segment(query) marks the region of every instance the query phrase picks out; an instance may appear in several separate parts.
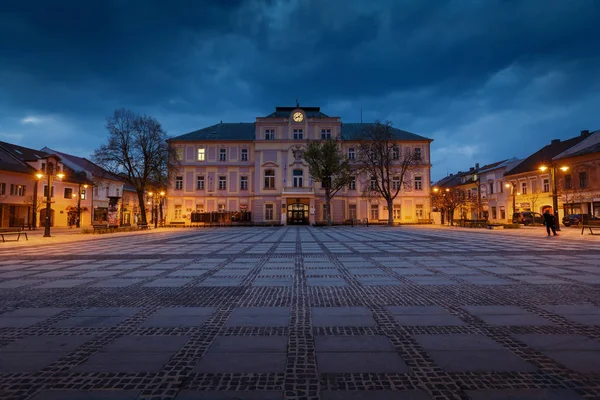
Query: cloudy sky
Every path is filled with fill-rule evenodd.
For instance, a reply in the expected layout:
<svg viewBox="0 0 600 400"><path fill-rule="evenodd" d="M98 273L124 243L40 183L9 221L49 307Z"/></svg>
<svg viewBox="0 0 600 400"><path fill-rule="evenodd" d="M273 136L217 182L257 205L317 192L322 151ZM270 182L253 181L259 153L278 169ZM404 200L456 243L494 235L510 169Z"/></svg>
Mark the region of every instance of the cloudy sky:
<svg viewBox="0 0 600 400"><path fill-rule="evenodd" d="M594 0L375 0L180 0L160 1L139 0L57 1L4 0L0 9L0 140L34 148L48 147L86 157L106 140L105 118L120 106L157 117L172 137L219 122L250 122L273 111L276 105L294 105L297 97L301 106L319 106L329 116L340 116L343 122L359 122L362 108L363 121L388 120L396 127L432 138L432 178L438 179L452 172L512 157L525 157L556 138L565 139L579 134L581 129L600 130L600 36L597 23L600 18L600 1Z"/></svg>

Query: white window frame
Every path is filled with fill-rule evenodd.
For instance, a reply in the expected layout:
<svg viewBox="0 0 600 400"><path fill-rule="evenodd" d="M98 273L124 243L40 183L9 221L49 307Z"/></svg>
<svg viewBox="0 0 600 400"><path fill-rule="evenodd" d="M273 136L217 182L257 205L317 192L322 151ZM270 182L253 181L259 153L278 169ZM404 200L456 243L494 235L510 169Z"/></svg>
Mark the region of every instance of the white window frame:
<svg viewBox="0 0 600 400"><path fill-rule="evenodd" d="M321 139L330 139L331 137L331 129L327 129L327 128L325 129L321 129Z"/></svg>
<svg viewBox="0 0 600 400"><path fill-rule="evenodd" d="M275 213L274 212L274 204L270 203L266 204L265 205L265 220L271 221L274 220Z"/></svg>
<svg viewBox="0 0 600 400"><path fill-rule="evenodd" d="M220 148L219 151L219 161L223 162L226 161L227 161L227 149L225 148Z"/></svg>
<svg viewBox="0 0 600 400"><path fill-rule="evenodd" d="M546 193L550 192L550 180L548 178L544 178L542 182L543 182L543 192Z"/></svg>
<svg viewBox="0 0 600 400"><path fill-rule="evenodd" d="M248 176L240 176L240 190L248 190L249 183Z"/></svg>
<svg viewBox="0 0 600 400"><path fill-rule="evenodd" d="M398 176L393 176L392 179L392 189L395 190L399 190L400 188L400 177Z"/></svg>
<svg viewBox="0 0 600 400"><path fill-rule="evenodd" d="M296 140L300 140L304 138L303 135L303 129L301 128L297 129L293 129L293 139Z"/></svg>
<svg viewBox="0 0 600 400"><path fill-rule="evenodd" d="M521 185L521 194L523 195L527 195L527 182L522 182Z"/></svg>
<svg viewBox="0 0 600 400"><path fill-rule="evenodd" d="M356 177L354 177L352 181L351 180L349 184L348 185L348 189L351 190L356 190Z"/></svg>
<svg viewBox="0 0 600 400"><path fill-rule="evenodd" d="M265 129L265 140L275 140L275 130L273 129Z"/></svg>
<svg viewBox="0 0 600 400"><path fill-rule="evenodd" d="M241 151L241 161L248 161L248 153L249 153L247 148L242 148Z"/></svg>
<svg viewBox="0 0 600 400"><path fill-rule="evenodd" d="M420 191L424 190L423 189L423 180L421 176L415 176L414 181L414 186L415 190Z"/></svg>
<svg viewBox="0 0 600 400"><path fill-rule="evenodd" d="M264 189L269 189L267 190L275 189L275 179L276 173L274 169L266 169L264 172L264 180L263 185L264 183ZM272 172L272 175L267 175L268 172Z"/></svg>
<svg viewBox="0 0 600 400"><path fill-rule="evenodd" d="M355 160L355 148L349 148L348 151L348 159L351 160Z"/></svg>
<svg viewBox="0 0 600 400"><path fill-rule="evenodd" d="M198 175L196 181L196 190L205 190L206 185L205 187L206 180L204 176L202 175Z"/></svg>
<svg viewBox="0 0 600 400"><path fill-rule="evenodd" d="M175 181L175 190L183 190L183 176L176 176Z"/></svg>
<svg viewBox="0 0 600 400"><path fill-rule="evenodd" d="M417 161L421 161L422 159L422 149L419 147L418 147L414 149L414 159Z"/></svg>
<svg viewBox="0 0 600 400"><path fill-rule="evenodd" d="M225 175L221 175L217 178L219 178L219 182L218 187L219 190L227 190L227 176Z"/></svg>
<svg viewBox="0 0 600 400"><path fill-rule="evenodd" d="M197 155L197 161L198 161L202 162L206 160L206 149L204 148L198 148Z"/></svg>

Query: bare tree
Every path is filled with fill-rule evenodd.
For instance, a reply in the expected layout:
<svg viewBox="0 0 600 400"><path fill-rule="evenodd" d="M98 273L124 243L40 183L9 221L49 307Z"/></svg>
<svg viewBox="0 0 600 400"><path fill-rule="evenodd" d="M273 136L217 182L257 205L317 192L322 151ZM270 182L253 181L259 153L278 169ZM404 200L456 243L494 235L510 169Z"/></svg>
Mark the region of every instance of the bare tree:
<svg viewBox="0 0 600 400"><path fill-rule="evenodd" d="M454 225L454 214L455 210L469 204L469 200L466 190L459 187L454 187L450 188L445 188L435 191L432 196L432 206L442 212L442 215L447 214L450 225Z"/></svg>
<svg viewBox="0 0 600 400"><path fill-rule="evenodd" d="M108 143L95 150L92 157L93 161L97 163L109 171L117 175L121 173L125 180L135 188L142 215L142 223L147 223L145 207L145 191L149 188L166 187L170 177L179 167L179 163L175 149L168 146L166 133L159 122L155 118L144 115L139 115L127 109L118 109L107 120L106 128L109 134Z"/></svg>
<svg viewBox="0 0 600 400"><path fill-rule="evenodd" d="M347 158L343 153L339 141L333 138L329 138L325 140L311 140L307 141L307 147L302 156L309 166L309 173L316 182L321 182L325 192L325 208L327 225L330 226L332 222L331 217L331 200L342 188L348 185L354 178L354 174Z"/></svg>
<svg viewBox="0 0 600 400"><path fill-rule="evenodd" d="M370 199L381 197L387 203L388 211L388 225L393 225L393 202L403 188L409 188L411 183L406 180L407 175L420 160L420 153L406 149L402 149L394 133L390 122L384 123L376 122L367 126L362 134L358 139L358 150L356 166L359 172L363 173L368 184L363 186L363 197Z"/></svg>
<svg viewBox="0 0 600 400"><path fill-rule="evenodd" d="M42 207L43 206L45 206L46 201L44 197L38 196L36 197L32 195L29 195L24 198L23 203L25 205L28 207L31 207L32 212L32 216L37 214ZM32 217L30 223L33 223L34 218ZM0 196L0 201L2 197L3 196Z"/></svg>

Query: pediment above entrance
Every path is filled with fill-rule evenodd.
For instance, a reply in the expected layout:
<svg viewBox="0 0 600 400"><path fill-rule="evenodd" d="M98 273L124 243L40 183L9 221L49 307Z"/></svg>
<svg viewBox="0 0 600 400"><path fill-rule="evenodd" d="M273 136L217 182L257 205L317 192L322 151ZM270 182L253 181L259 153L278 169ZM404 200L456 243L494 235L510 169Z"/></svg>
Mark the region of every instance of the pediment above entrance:
<svg viewBox="0 0 600 400"><path fill-rule="evenodd" d="M262 164L261 163L261 167L279 167L279 164L278 164L274 162L266 162Z"/></svg>

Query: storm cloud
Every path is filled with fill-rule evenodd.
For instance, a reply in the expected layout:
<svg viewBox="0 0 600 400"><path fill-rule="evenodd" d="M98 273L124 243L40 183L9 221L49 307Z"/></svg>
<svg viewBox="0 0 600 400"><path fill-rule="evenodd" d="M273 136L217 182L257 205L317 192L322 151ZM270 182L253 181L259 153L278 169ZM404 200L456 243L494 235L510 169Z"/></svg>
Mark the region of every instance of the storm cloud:
<svg viewBox="0 0 600 400"><path fill-rule="evenodd" d="M600 104L600 42L596 27L600 14L600 2L592 0L498 1L339 0L191 1L7 1L0 8L0 140L35 148L46 146L85 157L106 140L105 119L115 108L124 107L159 118L171 136L181 134L218 122L252 122L256 116L268 115L277 105L293 105L320 106L327 115L340 116L343 122L374 121L391 121L394 126L434 139L432 145L433 179L438 179L450 172L511 157L524 157L554 139L576 136L581 129L597 130Z"/></svg>

